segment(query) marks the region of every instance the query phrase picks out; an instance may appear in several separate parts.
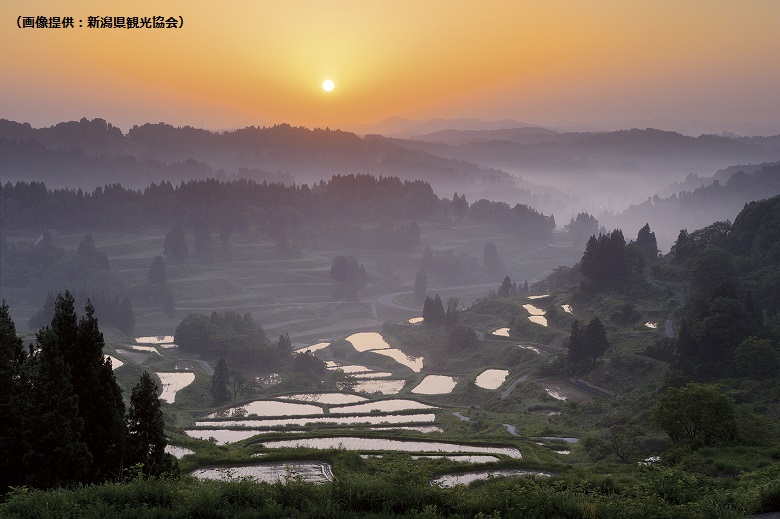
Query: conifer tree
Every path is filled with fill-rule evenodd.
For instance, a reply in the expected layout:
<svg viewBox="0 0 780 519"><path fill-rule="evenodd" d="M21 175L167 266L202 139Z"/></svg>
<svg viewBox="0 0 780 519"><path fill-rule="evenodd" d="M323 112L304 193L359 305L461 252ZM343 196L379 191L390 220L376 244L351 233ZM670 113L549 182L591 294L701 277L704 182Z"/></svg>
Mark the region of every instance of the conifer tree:
<svg viewBox="0 0 780 519"><path fill-rule="evenodd" d="M73 388L70 370L58 345L59 339L53 330L45 329L38 333L39 351L31 361L31 382L27 390L22 422L23 436L20 473L24 475L24 484L37 488L49 488L81 482L88 479L92 460L88 447L81 439L85 421L79 416L78 397Z"/></svg>
<svg viewBox="0 0 780 519"><path fill-rule="evenodd" d="M281 359L284 360L289 358L292 356L293 352L292 344L289 336L289 332L284 334L280 335L277 345L277 350Z"/></svg>
<svg viewBox="0 0 780 519"><path fill-rule="evenodd" d="M85 420L85 428L82 436L92 455L94 464L91 480L102 481L120 476L125 452L127 429L125 418L125 407L121 390L114 375L110 362L103 353L104 338L98 327L98 322L94 315L94 308L88 299L85 309L85 316L79 321L78 349L71 362L72 378L75 390L79 398L79 415Z"/></svg>
<svg viewBox="0 0 780 519"><path fill-rule="evenodd" d="M129 461L131 465L142 464L142 470L145 475L159 475L163 473L178 473L178 467L174 457L164 452L167 443L164 430L164 420L159 398L159 388L149 373L145 371L142 375L137 385L133 387L131 395L130 406L127 417L129 434L128 450L129 454Z"/></svg>
<svg viewBox="0 0 780 519"><path fill-rule="evenodd" d="M0 495L10 486L21 484L19 469L21 461L21 451L19 447L22 442L22 433L21 424L23 417L22 400L24 396L24 390L27 385L22 374L22 366L26 359L21 339L17 337L15 325L10 316L8 307L4 300L0 308L0 454Z"/></svg>
<svg viewBox="0 0 780 519"><path fill-rule="evenodd" d="M214 404L217 405L230 401L230 393L228 388L230 375L227 365L224 359L220 358L215 368L215 370L211 380L211 393Z"/></svg>

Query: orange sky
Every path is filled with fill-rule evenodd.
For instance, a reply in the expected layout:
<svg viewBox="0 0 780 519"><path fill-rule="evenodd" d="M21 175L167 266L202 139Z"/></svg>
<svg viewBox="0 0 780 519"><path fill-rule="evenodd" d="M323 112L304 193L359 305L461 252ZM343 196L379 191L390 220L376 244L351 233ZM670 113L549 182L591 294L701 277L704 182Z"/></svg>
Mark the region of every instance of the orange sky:
<svg viewBox="0 0 780 519"><path fill-rule="evenodd" d="M0 4L0 59L0 117L42 126L71 119L102 117L126 130L134 124L162 121L217 129L284 122L330 128L377 122L392 115L415 119L469 117L488 119L511 118L537 124L563 122L602 125L625 121L668 119L780 123L780 2L773 0L597 0L493 1L425 0L298 1L232 0L224 2L181 0L90 1L3 0ZM147 16L156 14L184 16L185 28L178 30L86 29L87 15ZM82 29L17 29L19 16L72 16L85 21ZM324 79L333 79L337 89L325 94L320 86Z"/></svg>

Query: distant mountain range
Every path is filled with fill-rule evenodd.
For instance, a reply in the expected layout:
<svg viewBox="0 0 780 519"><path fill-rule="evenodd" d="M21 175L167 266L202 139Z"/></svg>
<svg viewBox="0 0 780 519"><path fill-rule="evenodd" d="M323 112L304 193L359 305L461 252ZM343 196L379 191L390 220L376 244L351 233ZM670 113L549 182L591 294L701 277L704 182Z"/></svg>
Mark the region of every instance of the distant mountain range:
<svg viewBox="0 0 780 519"><path fill-rule="evenodd" d="M704 135L695 137L654 129L637 129L608 132L559 132L510 120L488 122L472 119L413 121L396 118L384 122L385 130L427 130L410 140L372 134L362 137L346 131L301 128L283 124L265 128L252 127L221 132L157 123L132 127L126 134L103 119L64 122L47 128L32 128L29 124L0 120L0 180L44 180L49 187L94 187L117 182L136 189L161 180L177 181L209 177L224 179L243 177L260 181L310 183L339 174L367 173L429 182L440 196L451 196L453 192L465 193L470 203L481 198L530 205L563 223L582 210L595 214L619 213L631 205L638 205L654 194L668 196L679 190L692 190L710 182L714 172L739 164L773 163L780 160L780 136L741 137L730 135Z"/></svg>

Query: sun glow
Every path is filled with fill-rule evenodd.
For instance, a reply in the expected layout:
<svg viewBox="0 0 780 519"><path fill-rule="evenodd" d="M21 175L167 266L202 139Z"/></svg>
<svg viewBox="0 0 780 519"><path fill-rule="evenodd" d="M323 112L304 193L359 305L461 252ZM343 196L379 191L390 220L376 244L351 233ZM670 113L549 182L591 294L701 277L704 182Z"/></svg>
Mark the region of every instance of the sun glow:
<svg viewBox="0 0 780 519"><path fill-rule="evenodd" d="M331 80L327 79L329 80L325 80L322 84L322 89L327 92L328 92L332 91L335 87L335 83Z"/></svg>

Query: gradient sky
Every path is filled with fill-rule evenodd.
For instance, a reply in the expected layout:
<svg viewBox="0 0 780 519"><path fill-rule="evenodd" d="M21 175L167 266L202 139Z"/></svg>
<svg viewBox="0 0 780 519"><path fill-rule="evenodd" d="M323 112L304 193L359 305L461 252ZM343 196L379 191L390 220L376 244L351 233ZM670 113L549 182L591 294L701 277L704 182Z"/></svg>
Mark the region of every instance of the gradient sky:
<svg viewBox="0 0 780 519"><path fill-rule="evenodd" d="M608 125L628 121L683 120L780 124L780 0L585 0L505 1L418 0L304 1L229 0L225 2L182 0L90 1L3 0L0 4L0 117L42 126L72 119L102 117L126 131L134 124L158 121L216 129L280 123L335 128L377 122L393 115L413 119L472 117L491 120L510 118L537 124L569 123ZM86 29L87 15L148 16L153 14L184 16L185 28L177 30ZM19 16L71 16L85 20L83 29L17 29ZM321 82L331 78L337 86L332 93L322 92Z"/></svg>

